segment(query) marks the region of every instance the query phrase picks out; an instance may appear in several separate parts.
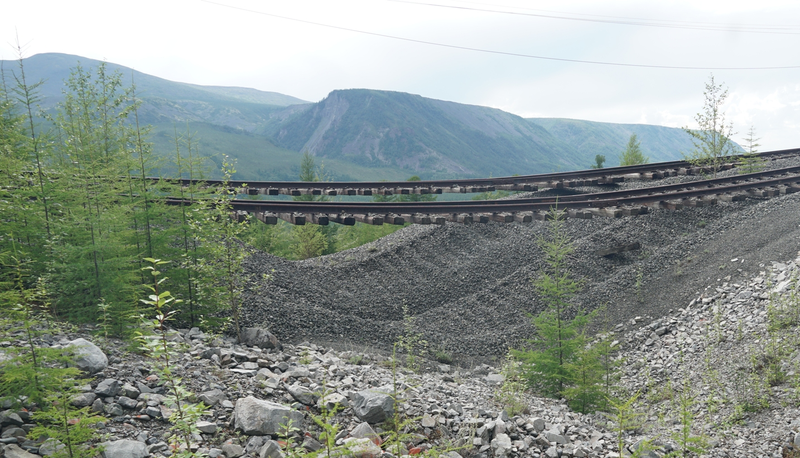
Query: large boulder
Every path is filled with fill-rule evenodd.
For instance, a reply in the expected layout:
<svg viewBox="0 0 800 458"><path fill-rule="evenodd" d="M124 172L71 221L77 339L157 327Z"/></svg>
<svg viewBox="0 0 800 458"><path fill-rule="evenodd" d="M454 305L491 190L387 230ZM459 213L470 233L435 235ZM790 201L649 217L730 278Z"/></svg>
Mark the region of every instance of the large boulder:
<svg viewBox="0 0 800 458"><path fill-rule="evenodd" d="M290 424L296 427L302 427L303 414L286 406L268 401L260 400L252 396L237 400L234 411L234 420L235 428L247 435L265 435L276 436L284 430Z"/></svg>
<svg viewBox="0 0 800 458"><path fill-rule="evenodd" d="M368 423L373 424L382 422L392 417L394 413L394 399L389 395L392 391L391 387L382 387L384 388L371 389L358 392L352 395L352 405L354 412L359 419Z"/></svg>
<svg viewBox="0 0 800 458"><path fill-rule="evenodd" d="M144 458L148 456L147 447L145 443L133 440L126 440L124 439L115 441L103 443L104 450L102 453L103 458Z"/></svg>
<svg viewBox="0 0 800 458"><path fill-rule="evenodd" d="M74 363L77 368L88 373L93 374L104 370L108 365L108 358L102 350L90 341L82 338L79 338L72 341L66 346L74 352Z"/></svg>
<svg viewBox="0 0 800 458"><path fill-rule="evenodd" d="M253 346L259 347L263 349L282 349L282 346L274 335L265 329L261 328L242 328L242 343Z"/></svg>

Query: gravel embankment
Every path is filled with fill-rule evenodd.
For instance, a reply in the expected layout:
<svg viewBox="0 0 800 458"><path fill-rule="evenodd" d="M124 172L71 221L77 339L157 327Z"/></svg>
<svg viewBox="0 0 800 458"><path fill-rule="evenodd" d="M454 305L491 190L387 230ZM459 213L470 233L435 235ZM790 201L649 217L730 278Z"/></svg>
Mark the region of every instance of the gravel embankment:
<svg viewBox="0 0 800 458"><path fill-rule="evenodd" d="M449 224L442 226L411 226L370 244L354 249L308 261L289 261L262 253L254 254L247 263L254 279L246 301L245 322L266 326L284 341L310 340L322 343L390 348L402 328L402 307L405 303L432 349L443 349L466 361L502 355L509 346L519 346L532 332L527 315L543 309L531 283L544 266L536 238L547 230L544 221L524 224ZM757 272L771 260L793 257L800 247L800 195L791 195L768 199L756 199L677 211L654 209L647 215L615 219L567 220L566 228L575 245L572 270L585 284L575 303L588 309L606 306L611 326L638 316L660 318L670 310L684 307L708 285L735 280ZM592 254L599 248L639 241L642 249L605 258ZM800 163L797 159L776 161L770 167L786 167ZM657 183L681 182L691 178L675 177ZM627 182L621 186L643 186L651 182ZM274 268L272 281L259 280Z"/></svg>

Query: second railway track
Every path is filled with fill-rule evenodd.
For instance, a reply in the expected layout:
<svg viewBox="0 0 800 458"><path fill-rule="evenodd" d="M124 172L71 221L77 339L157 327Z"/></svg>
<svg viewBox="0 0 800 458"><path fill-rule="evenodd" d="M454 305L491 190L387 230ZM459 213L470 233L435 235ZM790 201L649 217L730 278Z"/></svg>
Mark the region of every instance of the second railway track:
<svg viewBox="0 0 800 458"><path fill-rule="evenodd" d="M473 201L375 203L371 202L309 202L232 200L232 207L236 212L253 214L262 222L273 224L282 219L293 224L315 224L326 225L332 222L351 225L358 221L369 224L443 224L448 221L463 223L496 221L501 222L528 222L534 219L544 219L551 208L556 206L569 217L590 218L594 216L618 217L647 213L649 208L655 206L676 210L684 206L705 206L720 200L742 200L748 197L767 197L800 191L800 166L767 171L706 180L625 190L554 197L536 197L517 199ZM190 203L177 199L168 199L169 204L178 205Z"/></svg>

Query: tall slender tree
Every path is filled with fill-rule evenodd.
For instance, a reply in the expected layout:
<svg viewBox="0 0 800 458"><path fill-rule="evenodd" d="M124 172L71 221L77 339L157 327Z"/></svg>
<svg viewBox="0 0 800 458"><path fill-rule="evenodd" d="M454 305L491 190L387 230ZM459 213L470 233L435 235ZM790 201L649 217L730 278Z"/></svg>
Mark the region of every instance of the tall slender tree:
<svg viewBox="0 0 800 458"><path fill-rule="evenodd" d="M728 91L723 84L717 84L712 73L705 85L703 109L694 116L697 124L697 130L687 126L682 128L685 132L691 136L694 147L693 151L683 154L687 160L700 166L710 167L715 178L725 158L738 149L736 144L730 139L734 135L732 124L726 120L723 108L728 96Z"/></svg>

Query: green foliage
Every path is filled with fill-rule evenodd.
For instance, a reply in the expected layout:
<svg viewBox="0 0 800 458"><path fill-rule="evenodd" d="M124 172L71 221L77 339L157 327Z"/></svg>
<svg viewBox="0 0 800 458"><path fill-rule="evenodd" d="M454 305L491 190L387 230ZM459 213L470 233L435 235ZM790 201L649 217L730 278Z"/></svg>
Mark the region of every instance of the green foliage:
<svg viewBox="0 0 800 458"><path fill-rule="evenodd" d="M606 156L598 154L595 157L595 164L589 166L593 169L602 169L606 160Z"/></svg>
<svg viewBox="0 0 800 458"><path fill-rule="evenodd" d="M71 404L72 397L80 392L79 387L86 383L77 368L71 366L74 356L70 350L37 347L35 340L39 335L53 331L51 324L44 319L47 307L47 294L40 279L31 287L26 286L30 271L17 250L5 254L4 265L11 276L3 276L0 297L0 329L9 335L19 333L23 336L24 346L4 348L5 358L0 375L0 399L16 405L39 406L32 414L38 425L29 433L34 437L49 437L64 445L54 456L61 457L93 457L98 453L85 443L96 437L95 423L104 419L90 414L88 408L78 409Z"/></svg>
<svg viewBox="0 0 800 458"><path fill-rule="evenodd" d="M199 434L196 424L207 408L201 403L194 404L187 401L194 394L184 387L180 378L175 372L176 367L173 361L179 358L179 344L170 337L170 332L166 325L177 312L170 309L182 301L173 297L169 291L161 289L161 285L167 280L158 269L168 263L158 259L144 258L149 265L142 269L150 273L153 283L144 285L152 293L140 301L152 310L154 317L146 322L138 338L142 351L155 360L154 371L163 382L168 393L163 402L172 412L168 420L173 424L170 429L174 432L172 442L179 451L176 456L190 457L197 455L191 451L192 434Z"/></svg>
<svg viewBox="0 0 800 458"><path fill-rule="evenodd" d="M495 190L497 191L479 193L472 197L472 200L495 200L504 198L512 195L512 192L504 190Z"/></svg>
<svg viewBox="0 0 800 458"><path fill-rule="evenodd" d="M708 443L704 435L696 436L692 434L692 426L694 422L694 413L693 409L695 401L694 397L691 393L691 387L685 385L677 396L677 408L680 424L679 430L672 434L672 438L678 444L678 449L665 456L670 457L688 457L694 454L703 455L708 447Z"/></svg>
<svg viewBox="0 0 800 458"><path fill-rule="evenodd" d="M601 358L602 345L592 346L588 345L577 349L573 357L566 365L567 372L572 376L568 386L563 389L562 393L572 409L582 413L589 413L605 407L607 398L606 387L604 383L607 373Z"/></svg>
<svg viewBox="0 0 800 458"><path fill-rule="evenodd" d="M588 343L583 331L595 314L588 314L580 310L575 311L569 302L580 289L580 282L571 278L568 259L574 248L564 228L565 221L555 207L549 214L549 223L547 229L547 235L539 238L538 243L544 253L546 268L539 278L533 281L536 288L547 308L531 319L536 330L536 337L528 342L532 349L521 351L514 351L515 356L523 362L523 372L530 385L548 396L560 396L564 394L564 389L576 380L576 376L571 369L581 350ZM574 312L573 316L569 319L570 312Z"/></svg>
<svg viewBox="0 0 800 458"><path fill-rule="evenodd" d="M641 393L637 392L625 400L620 400L608 399L611 406L611 412L603 415L614 423L612 429L616 434L617 452L622 456L625 449L624 437L627 432L636 430L642 427L644 414L636 411L635 405Z"/></svg>
<svg viewBox="0 0 800 458"><path fill-rule="evenodd" d="M411 313L407 304L403 301L402 310L403 328L395 343L395 347L401 349L406 355L406 366L414 372L420 369L418 358L426 354L428 342L423 337L423 335L416 330L416 319Z"/></svg>
<svg viewBox="0 0 800 458"><path fill-rule="evenodd" d="M694 116L698 126L697 130L686 127L681 128L691 136L694 148L690 153L684 153L685 159L699 166L712 168L714 179L724 159L738 149L737 145L731 140L733 134L732 125L725 120L725 115L722 108L728 96L728 90L721 85L717 85L713 75L710 75L709 80L705 85L704 95L705 99L703 109Z"/></svg>
<svg viewBox="0 0 800 458"><path fill-rule="evenodd" d="M761 145L757 142L761 139L756 137L756 131L755 127L751 125L748 131L747 137L744 140L744 145L743 145L745 152L743 155L739 168L739 172L743 174L760 172L765 168L766 162L762 157L758 156L758 149Z"/></svg>
<svg viewBox="0 0 800 458"><path fill-rule="evenodd" d="M320 398L320 414L310 414L310 415L315 424L322 430L319 436L319 441L323 444L323 448L316 454L311 455L329 457L335 456L336 451L341 449L336 444L336 437L341 429L339 424L335 422L335 416L338 411L344 408L338 403L331 408L325 398L331 393L324 384L319 394Z"/></svg>
<svg viewBox="0 0 800 458"><path fill-rule="evenodd" d="M337 232L334 240L335 248L337 252L364 245L372 242L380 238L393 233L406 226L385 224L383 225L371 225L357 222L352 226L345 226L340 228Z"/></svg>
<svg viewBox="0 0 800 458"><path fill-rule="evenodd" d="M510 349L506 356L501 369L501 375L503 375L503 384L494 393L495 400L503 407L510 416L514 416L526 411L528 407L525 397L525 382L522 376L521 367L521 362L516 359L513 352Z"/></svg>
<svg viewBox="0 0 800 458"><path fill-rule="evenodd" d="M240 313L245 277L243 262L247 255L246 248L239 238L246 232L249 219L245 218L239 221L238 216L232 209L230 201L235 198L236 191L229 189L228 183L235 170L226 156L223 161L223 184L216 189L214 196L205 208L193 210L190 224L204 249L202 256L198 255L196 269L201 276L199 295L208 310L215 305L230 314L238 340L241 341Z"/></svg>
<svg viewBox="0 0 800 458"><path fill-rule="evenodd" d="M620 156L620 166L628 166L645 164L649 162L649 158L643 154L640 143L635 133L631 134L631 135L626 148Z"/></svg>
<svg viewBox="0 0 800 458"><path fill-rule="evenodd" d="M319 225L307 224L305 225L295 226L292 232L293 242L293 253L295 258L300 260L321 256L328 247L328 242Z"/></svg>

